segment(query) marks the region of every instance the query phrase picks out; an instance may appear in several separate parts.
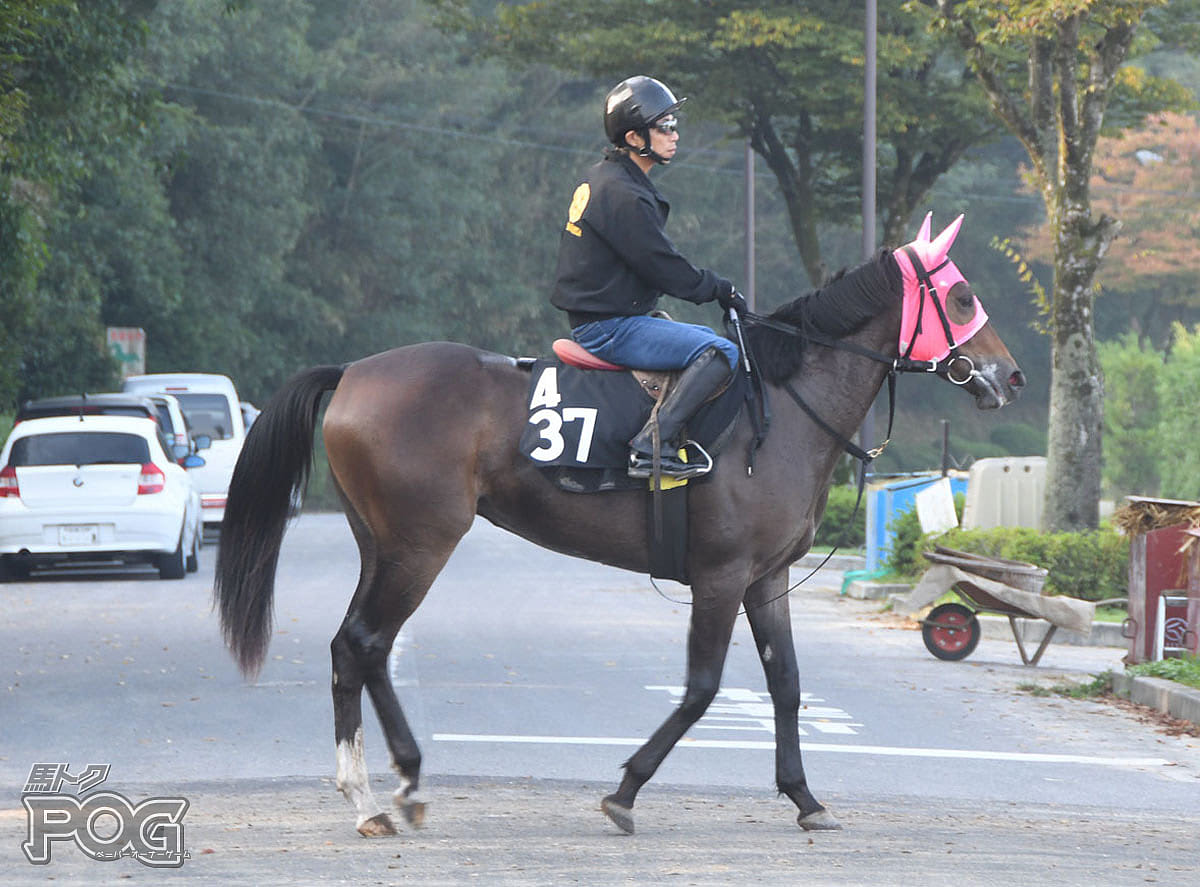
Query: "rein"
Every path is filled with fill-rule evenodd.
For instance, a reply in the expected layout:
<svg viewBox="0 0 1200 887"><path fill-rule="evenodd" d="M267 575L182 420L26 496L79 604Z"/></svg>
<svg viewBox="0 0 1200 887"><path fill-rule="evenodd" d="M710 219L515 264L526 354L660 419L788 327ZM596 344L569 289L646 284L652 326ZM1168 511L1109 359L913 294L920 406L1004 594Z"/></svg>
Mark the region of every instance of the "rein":
<svg viewBox="0 0 1200 887"><path fill-rule="evenodd" d="M742 318L746 323L764 327L823 346L859 355L889 366L887 378L889 402L887 431L883 443L870 450L865 450L843 435L822 418L804 399L789 380L783 383L784 390L811 420L841 445L842 449L859 462L856 503L843 534L843 540L853 524L863 497L868 465L881 455L889 443L894 423L897 375L904 372L939 373L956 385L966 385L977 373L973 362L968 356L960 354L953 337L949 321L932 276L942 265L927 271L915 251L907 246L903 248L917 274L922 297L919 301L916 329L920 331L926 295L935 306L949 349L947 356L939 360L920 360L909 357L917 336L910 342L905 354L892 358L877 351L762 315L746 312ZM838 545L806 576L778 596L755 606L763 606L789 593L814 575L826 564L841 545L840 540ZM746 355L736 312L731 310L730 314L738 334L739 344ZM957 368L961 375L956 375L956 365L965 363L965 369Z"/></svg>

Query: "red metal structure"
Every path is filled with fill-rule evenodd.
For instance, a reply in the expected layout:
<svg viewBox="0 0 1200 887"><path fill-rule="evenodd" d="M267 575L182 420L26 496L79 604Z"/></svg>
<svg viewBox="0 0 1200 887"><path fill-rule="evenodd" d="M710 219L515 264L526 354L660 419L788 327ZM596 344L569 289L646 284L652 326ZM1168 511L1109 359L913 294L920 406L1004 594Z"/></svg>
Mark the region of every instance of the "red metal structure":
<svg viewBox="0 0 1200 887"><path fill-rule="evenodd" d="M1200 630L1200 540L1194 518L1200 511L1200 502L1154 499L1130 496L1128 507L1154 515L1155 521L1132 531L1129 572L1129 617L1126 623L1126 636L1131 641L1127 662L1133 664L1160 658L1162 648L1169 652L1197 652Z"/></svg>

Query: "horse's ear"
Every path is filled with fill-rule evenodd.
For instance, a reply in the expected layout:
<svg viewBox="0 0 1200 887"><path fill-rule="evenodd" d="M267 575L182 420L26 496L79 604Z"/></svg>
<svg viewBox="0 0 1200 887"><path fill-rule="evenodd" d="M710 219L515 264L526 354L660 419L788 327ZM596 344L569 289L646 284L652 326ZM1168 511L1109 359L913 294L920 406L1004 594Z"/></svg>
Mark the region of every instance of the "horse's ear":
<svg viewBox="0 0 1200 887"><path fill-rule="evenodd" d="M926 242L930 241L932 212L928 212L924 218L918 233L915 239L918 242Z"/></svg>
<svg viewBox="0 0 1200 887"><path fill-rule="evenodd" d="M945 257L948 253L956 237L964 219L964 215L960 214L957 218L940 233L931 245L931 253L939 259Z"/></svg>

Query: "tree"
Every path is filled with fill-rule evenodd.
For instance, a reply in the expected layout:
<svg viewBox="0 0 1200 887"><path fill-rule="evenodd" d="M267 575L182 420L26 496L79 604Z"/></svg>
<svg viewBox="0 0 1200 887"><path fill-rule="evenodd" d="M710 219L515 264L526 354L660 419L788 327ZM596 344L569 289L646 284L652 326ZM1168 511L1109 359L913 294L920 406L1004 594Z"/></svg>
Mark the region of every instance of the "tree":
<svg viewBox="0 0 1200 887"><path fill-rule="evenodd" d="M834 0L698 3L693 0L606 0L551 0L516 6L499 5L495 19L472 14L470 0L431 0L444 11L443 26L479 34L485 50L519 66L541 63L613 83L635 71L658 75L679 92L696 96L684 109L687 114L715 121L754 148L774 175L788 212L794 241L811 283L818 285L827 273L819 230L830 224L859 225L862 142L863 23L861 16L847 16L845 4ZM879 198L885 244L906 241L911 218L923 209L932 185L970 149L997 134L1001 128L988 114L973 76L954 53L930 38L898 0L880 3L879 43Z"/></svg>
<svg viewBox="0 0 1200 887"><path fill-rule="evenodd" d="M1096 276L1104 300L1117 300L1123 321L1119 331L1132 330L1141 341L1166 351L1172 338L1172 323L1200 309L1200 295L1194 278L1200 264L1200 209L1196 202L1196 184L1200 179L1200 124L1191 116L1173 111L1153 114L1137 127L1098 139L1090 181L1095 209L1120 220L1122 226ZM1026 259L1051 261L1053 241L1045 220L1022 235Z"/></svg>
<svg viewBox="0 0 1200 887"><path fill-rule="evenodd" d="M1114 499L1127 495L1153 496L1158 494L1161 476L1162 454L1158 438L1163 412L1160 406L1160 389L1164 382L1164 353L1144 347L1132 331L1119 340L1098 343L1098 355L1105 377L1104 441L1104 482L1107 494Z"/></svg>
<svg viewBox="0 0 1200 887"><path fill-rule="evenodd" d="M1047 478L1044 521L1048 529L1062 531L1092 528L1098 526L1102 458L1103 378L1096 352L1093 315L1096 273L1120 226L1118 219L1093 210L1091 180L1095 149L1110 105L1116 126L1130 126L1151 110L1188 103L1190 97L1180 88L1125 66L1141 24L1156 10L1162 27L1166 0L1028 0L1020 4L997 4L983 0L936 0L925 5L935 29L950 35L961 45L988 95L994 112L1025 147L1053 234L1053 285L1049 315L1051 343L1051 384Z"/></svg>
<svg viewBox="0 0 1200 887"><path fill-rule="evenodd" d="M92 267L62 250L68 226L82 215L80 196L86 180L97 170L96 155L137 137L147 105L142 91L130 91L123 65L142 38L144 17L154 9L155 0L96 0L85 5L58 2L6 4L0 12L0 219L0 393L0 404L6 405L46 384L96 388L112 381L113 366L104 353L101 300Z"/></svg>
<svg viewBox="0 0 1200 887"><path fill-rule="evenodd" d="M1200 450L1196 443L1200 438L1200 415L1196 408L1196 394L1200 389L1200 324L1190 331L1181 324L1175 324L1172 347L1160 378L1159 393L1161 416L1156 448L1160 459L1163 495L1170 498L1200 500Z"/></svg>

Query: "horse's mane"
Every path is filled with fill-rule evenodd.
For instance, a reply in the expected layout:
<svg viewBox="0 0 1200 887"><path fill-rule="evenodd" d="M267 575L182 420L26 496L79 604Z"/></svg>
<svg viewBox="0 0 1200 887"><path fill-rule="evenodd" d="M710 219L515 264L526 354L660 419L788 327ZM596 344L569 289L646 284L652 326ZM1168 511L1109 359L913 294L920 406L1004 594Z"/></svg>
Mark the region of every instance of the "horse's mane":
<svg viewBox="0 0 1200 887"><path fill-rule="evenodd" d="M841 269L821 287L778 308L768 317L798 328L805 333L816 332L832 338L839 338L855 331L898 300L902 285L901 273L889 250L879 250L874 258L851 270ZM745 331L746 344L758 364L764 380L773 383L782 382L799 370L804 356L805 338L757 325L750 324Z"/></svg>

